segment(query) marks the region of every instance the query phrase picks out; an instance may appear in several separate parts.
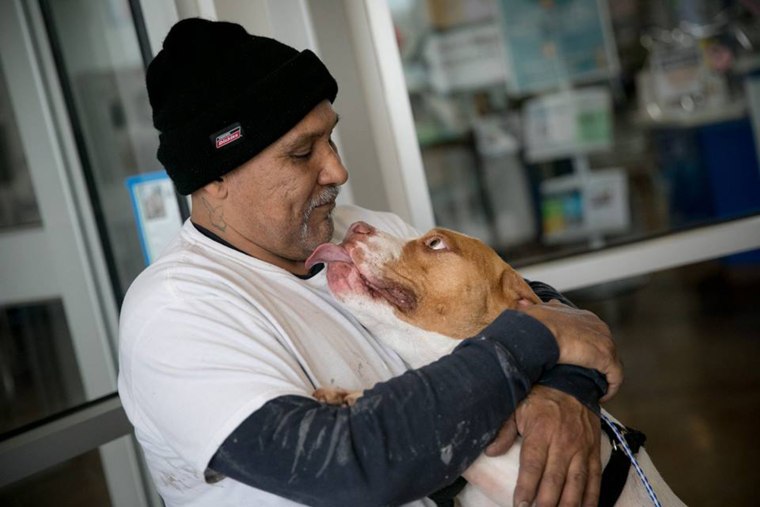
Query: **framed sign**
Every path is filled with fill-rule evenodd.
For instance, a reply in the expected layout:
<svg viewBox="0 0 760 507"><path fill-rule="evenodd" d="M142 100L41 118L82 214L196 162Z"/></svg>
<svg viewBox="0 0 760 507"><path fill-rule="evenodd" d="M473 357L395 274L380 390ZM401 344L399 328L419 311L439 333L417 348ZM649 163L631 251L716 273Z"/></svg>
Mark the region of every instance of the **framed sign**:
<svg viewBox="0 0 760 507"><path fill-rule="evenodd" d="M159 255L181 228L182 220L173 185L166 172L162 170L128 177L125 181L131 200L145 264L149 265Z"/></svg>

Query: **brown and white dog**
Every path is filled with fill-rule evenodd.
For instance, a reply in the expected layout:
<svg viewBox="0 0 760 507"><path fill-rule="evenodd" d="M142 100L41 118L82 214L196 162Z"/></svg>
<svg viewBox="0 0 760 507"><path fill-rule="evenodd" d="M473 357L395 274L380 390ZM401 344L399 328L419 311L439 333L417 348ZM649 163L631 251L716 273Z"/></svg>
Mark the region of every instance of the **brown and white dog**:
<svg viewBox="0 0 760 507"><path fill-rule="evenodd" d="M541 302L527 283L488 246L476 239L450 230L436 228L416 239L400 239L379 231L362 221L352 225L341 245L327 244L319 246L307 261L307 267L322 262L327 263L327 280L332 293L368 330L393 349L413 368L421 367L452 351L461 340L475 335L506 309L515 309L521 299L536 303ZM469 484L459 498L460 504L472 506L511 506L518 471L520 446L519 440L506 455L493 458L481 456L463 473ZM642 447L637 458L664 507L684 505L666 484ZM652 505L645 489L631 466L626 486L615 505L621 506ZM319 389L315 396L327 402L351 402L361 394ZM602 466L606 465L611 452L610 441L602 435Z"/></svg>

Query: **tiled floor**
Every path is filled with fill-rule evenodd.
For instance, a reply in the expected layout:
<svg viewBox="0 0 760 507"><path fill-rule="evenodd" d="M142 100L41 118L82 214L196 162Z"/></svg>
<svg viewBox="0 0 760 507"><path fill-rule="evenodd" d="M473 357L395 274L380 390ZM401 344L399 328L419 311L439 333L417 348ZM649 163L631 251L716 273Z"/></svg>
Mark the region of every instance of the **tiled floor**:
<svg viewBox="0 0 760 507"><path fill-rule="evenodd" d="M652 275L606 294L586 292L570 295L576 302L602 316L611 325L626 366L626 380L619 394L605 407L629 425L644 431L648 437L647 448L658 468L677 494L690 506L759 506L757 459L760 453L760 267L733 268L711 262Z"/></svg>

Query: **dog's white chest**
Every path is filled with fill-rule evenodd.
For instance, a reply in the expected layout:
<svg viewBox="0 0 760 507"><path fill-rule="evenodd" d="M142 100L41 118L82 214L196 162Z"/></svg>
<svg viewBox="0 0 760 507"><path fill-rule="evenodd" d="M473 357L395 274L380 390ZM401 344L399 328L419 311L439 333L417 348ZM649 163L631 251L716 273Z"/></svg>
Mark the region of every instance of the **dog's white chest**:
<svg viewBox="0 0 760 507"><path fill-rule="evenodd" d="M374 302L363 298L348 298L342 301L366 328L384 344L393 350L412 368L418 368L432 362L449 353L458 345L460 341L437 333L420 329L399 319L388 305Z"/></svg>

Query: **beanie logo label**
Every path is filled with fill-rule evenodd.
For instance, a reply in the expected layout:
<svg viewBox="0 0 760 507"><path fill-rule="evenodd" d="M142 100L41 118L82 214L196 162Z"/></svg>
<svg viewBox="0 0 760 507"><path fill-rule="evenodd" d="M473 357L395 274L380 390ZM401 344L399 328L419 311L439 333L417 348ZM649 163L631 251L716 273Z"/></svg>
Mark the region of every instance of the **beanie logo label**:
<svg viewBox="0 0 760 507"><path fill-rule="evenodd" d="M216 149L219 149L242 138L243 134L241 126L239 123L235 123L216 133L210 136L214 144Z"/></svg>

